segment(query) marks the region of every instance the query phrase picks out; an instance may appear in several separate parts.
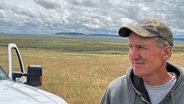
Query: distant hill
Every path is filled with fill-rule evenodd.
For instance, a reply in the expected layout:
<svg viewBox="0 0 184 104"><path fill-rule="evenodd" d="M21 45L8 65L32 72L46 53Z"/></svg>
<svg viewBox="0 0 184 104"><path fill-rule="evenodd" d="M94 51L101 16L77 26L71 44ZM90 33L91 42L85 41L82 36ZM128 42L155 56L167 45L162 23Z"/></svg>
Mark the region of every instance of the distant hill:
<svg viewBox="0 0 184 104"><path fill-rule="evenodd" d="M59 32L55 34L59 35L86 35L84 33L72 32Z"/></svg>
<svg viewBox="0 0 184 104"><path fill-rule="evenodd" d="M184 36L182 35L174 35L174 40L177 41L184 41Z"/></svg>
<svg viewBox="0 0 184 104"><path fill-rule="evenodd" d="M86 34L78 32L59 32L55 34L60 35L65 35L78 36L76 35L85 36L100 36L113 37L120 37L118 35L112 34L102 34L98 33L94 34Z"/></svg>
<svg viewBox="0 0 184 104"><path fill-rule="evenodd" d="M175 41L184 41L184 38L174 38Z"/></svg>

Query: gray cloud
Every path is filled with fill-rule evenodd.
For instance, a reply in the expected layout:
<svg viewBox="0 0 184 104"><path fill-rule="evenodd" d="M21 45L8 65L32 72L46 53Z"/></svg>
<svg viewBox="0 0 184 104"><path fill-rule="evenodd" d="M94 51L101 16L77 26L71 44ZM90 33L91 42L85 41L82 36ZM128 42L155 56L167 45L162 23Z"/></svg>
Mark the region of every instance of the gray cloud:
<svg viewBox="0 0 184 104"><path fill-rule="evenodd" d="M35 3L42 6L43 7L47 9L58 9L63 8L62 0L34 0Z"/></svg>
<svg viewBox="0 0 184 104"><path fill-rule="evenodd" d="M98 32L103 33L112 33L116 34L118 29L122 26L129 24L133 24L142 19L149 17L160 19L170 26L175 33L184 33L183 27L184 21L183 22L184 14L184 0L168 0L164 1L160 0L128 0L130 1L122 0L63 0L27 0L30 2L26 4L22 0L20 7L19 3L13 3L13 0L0 0L0 32L9 33L52 33L63 31L81 32L92 33Z"/></svg>

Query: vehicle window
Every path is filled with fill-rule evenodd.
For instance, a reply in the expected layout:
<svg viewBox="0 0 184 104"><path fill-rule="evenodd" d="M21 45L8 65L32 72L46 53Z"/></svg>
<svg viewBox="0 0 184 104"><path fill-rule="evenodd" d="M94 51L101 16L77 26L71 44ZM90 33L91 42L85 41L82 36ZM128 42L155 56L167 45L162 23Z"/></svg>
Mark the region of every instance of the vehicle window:
<svg viewBox="0 0 184 104"><path fill-rule="evenodd" d="M12 68L14 72L20 72L21 71L20 68L21 70L19 60L17 56L16 50L14 48L12 51Z"/></svg>
<svg viewBox="0 0 184 104"><path fill-rule="evenodd" d="M5 72L0 65L0 80L4 80L8 78L8 77Z"/></svg>

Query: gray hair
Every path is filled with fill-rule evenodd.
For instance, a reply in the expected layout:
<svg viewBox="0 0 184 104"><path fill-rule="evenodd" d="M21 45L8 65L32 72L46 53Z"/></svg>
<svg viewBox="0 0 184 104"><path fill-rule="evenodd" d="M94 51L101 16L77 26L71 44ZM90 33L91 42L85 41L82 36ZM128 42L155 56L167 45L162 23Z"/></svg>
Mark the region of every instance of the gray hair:
<svg viewBox="0 0 184 104"><path fill-rule="evenodd" d="M168 41L163 39L164 38L156 37L156 42L158 47L162 48L166 46L170 45Z"/></svg>

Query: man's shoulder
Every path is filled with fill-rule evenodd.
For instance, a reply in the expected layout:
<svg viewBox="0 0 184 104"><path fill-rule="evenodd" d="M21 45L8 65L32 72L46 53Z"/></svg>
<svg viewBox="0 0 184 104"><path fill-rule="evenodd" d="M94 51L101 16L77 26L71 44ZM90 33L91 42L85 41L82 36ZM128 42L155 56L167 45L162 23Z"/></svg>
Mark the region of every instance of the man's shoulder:
<svg viewBox="0 0 184 104"><path fill-rule="evenodd" d="M128 85L127 84L127 77L128 76L125 75L121 76L115 79L111 82L109 86L114 88L115 87L120 87Z"/></svg>
<svg viewBox="0 0 184 104"><path fill-rule="evenodd" d="M110 86L117 87L128 86L128 81L129 83L131 79L130 78L132 70L131 66L130 68L128 68L127 72L123 75L113 80L110 84Z"/></svg>

